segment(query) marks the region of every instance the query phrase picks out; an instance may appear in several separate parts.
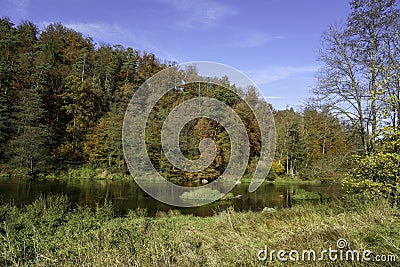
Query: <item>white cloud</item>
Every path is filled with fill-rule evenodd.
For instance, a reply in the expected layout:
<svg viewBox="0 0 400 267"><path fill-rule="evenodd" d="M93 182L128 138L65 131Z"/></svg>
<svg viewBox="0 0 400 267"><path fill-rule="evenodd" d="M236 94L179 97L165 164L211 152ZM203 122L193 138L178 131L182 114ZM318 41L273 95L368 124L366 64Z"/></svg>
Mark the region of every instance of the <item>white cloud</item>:
<svg viewBox="0 0 400 267"><path fill-rule="evenodd" d="M265 96L262 98L267 99L282 99L287 97L279 96Z"/></svg>
<svg viewBox="0 0 400 267"><path fill-rule="evenodd" d="M162 49L158 46L154 44L139 31L134 32L124 27L117 24L111 24L92 22L90 23L64 23L63 25L68 28L70 28L82 33L85 36L92 37L95 42L99 43L112 44L110 45L120 44L126 47L132 47L135 49L146 50L144 51L155 53L159 57L166 60L177 61L177 60L173 55ZM36 23L43 29L51 23L45 21Z"/></svg>
<svg viewBox="0 0 400 267"><path fill-rule="evenodd" d="M28 12L28 9L30 1L28 0L5 0L5 2L6 3L2 4L4 9L2 13L10 14L14 14L13 13L21 17L23 17L27 16Z"/></svg>
<svg viewBox="0 0 400 267"><path fill-rule="evenodd" d="M251 70L243 71L258 85L262 85L269 84L273 82L289 78L295 76L315 73L318 69L318 66L310 65L305 66L278 66L260 69Z"/></svg>
<svg viewBox="0 0 400 267"><path fill-rule="evenodd" d="M73 29L81 33L86 36L89 36L95 39L95 41L105 43L113 43L111 44L131 42L135 40L134 34L130 32L126 29L116 24L111 25L103 23L96 23L62 23L65 27ZM38 23L39 27L43 29L53 22L43 21Z"/></svg>
<svg viewBox="0 0 400 267"><path fill-rule="evenodd" d="M107 43L112 40L118 42L134 41L135 38L133 34L128 32L127 30L115 24L111 25L100 23L73 23L69 24L65 24L66 27L71 28L77 31L90 36L99 41Z"/></svg>
<svg viewBox="0 0 400 267"><path fill-rule="evenodd" d="M237 10L230 6L224 3L220 3L216 1L212 0L194 0L190 1L182 0L158 0L168 4L180 12L176 25L184 29L205 29L214 26L219 22L225 18L237 14Z"/></svg>
<svg viewBox="0 0 400 267"><path fill-rule="evenodd" d="M255 30L241 30L235 29L234 33L232 33L232 36L237 39L233 39L230 43L227 43L220 46L222 46L226 47L243 48L253 48L258 47L275 40L279 40L284 38L283 36L277 35L272 35L261 31Z"/></svg>

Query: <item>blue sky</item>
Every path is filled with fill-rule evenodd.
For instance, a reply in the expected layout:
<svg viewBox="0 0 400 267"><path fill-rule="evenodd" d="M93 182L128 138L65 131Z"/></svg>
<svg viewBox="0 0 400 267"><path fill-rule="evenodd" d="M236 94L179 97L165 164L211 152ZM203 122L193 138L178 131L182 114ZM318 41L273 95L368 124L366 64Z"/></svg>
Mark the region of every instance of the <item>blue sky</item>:
<svg viewBox="0 0 400 267"><path fill-rule="evenodd" d="M16 24L25 19L30 20L42 28L49 23L58 22L94 38L95 43L119 44L154 53L161 59L173 60L179 63L196 60L217 62L229 65L243 72L253 80L276 109L283 109L287 106L297 108L310 94L310 88L315 85L315 74L318 69L317 59L321 34L333 23L345 20L350 11L348 1L342 0L329 1L315 0L277 0L249 1L195 0L191 1L177 0L133 0L129 1L67 0L0 0L0 16L8 16Z"/></svg>

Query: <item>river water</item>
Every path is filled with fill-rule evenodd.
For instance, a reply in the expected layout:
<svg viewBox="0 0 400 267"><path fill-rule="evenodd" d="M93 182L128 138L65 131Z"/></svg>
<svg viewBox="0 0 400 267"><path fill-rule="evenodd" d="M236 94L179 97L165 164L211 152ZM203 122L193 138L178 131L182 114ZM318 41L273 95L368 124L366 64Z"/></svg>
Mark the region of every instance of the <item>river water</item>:
<svg viewBox="0 0 400 267"><path fill-rule="evenodd" d="M8 179L2 178L0 181L0 202L7 203L11 202L17 205L23 205L28 204L35 200L39 195L60 194L67 195L73 206L84 205L95 206L102 203L106 200L111 201L116 211L123 214L130 209L143 208L147 209L149 215L154 215L162 211L166 212L172 209L178 210L183 214L193 214L199 216L210 216L231 206L236 210L244 211L251 210L257 211L261 210L265 207L282 208L290 207L294 202L291 197L298 189L328 194L331 200L340 197L341 193L340 186L336 185L278 185L267 183L262 184L254 193L248 193L248 184L237 184L231 192L236 196L239 195L242 197L227 201L218 201L204 206L191 208L181 208L169 206L154 199L148 195L133 181L89 180L91 179L68 179L37 181L30 181L14 179Z"/></svg>

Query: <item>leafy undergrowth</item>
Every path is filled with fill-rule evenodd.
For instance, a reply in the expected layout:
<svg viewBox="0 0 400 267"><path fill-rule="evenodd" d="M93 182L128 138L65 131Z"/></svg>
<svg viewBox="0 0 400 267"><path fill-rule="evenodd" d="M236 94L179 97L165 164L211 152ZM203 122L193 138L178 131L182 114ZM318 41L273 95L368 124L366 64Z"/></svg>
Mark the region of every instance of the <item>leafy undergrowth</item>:
<svg viewBox="0 0 400 267"><path fill-rule="evenodd" d="M299 251L312 249L318 251L331 248L337 249L336 242L340 237L346 239L350 249L370 250L377 254L396 254L398 262L400 253L400 212L398 208L392 207L385 201L379 201L362 203L357 200L345 200L341 203L317 204L306 203L271 213L251 212L236 212L230 209L210 217L185 216L173 211L161 217L149 217L144 210L131 211L124 217L116 216L110 203L106 203L94 209L82 207L72 209L68 199L62 195L39 199L24 208L4 204L0 208L0 266L267 266L279 266L285 264L277 260L272 261L260 261L257 257L257 253L266 247L276 250L288 250L295 249ZM380 262L333 262L328 260L322 261L286 262L285 265L299 266L378 266L385 266ZM392 262L387 265L397 264Z"/></svg>

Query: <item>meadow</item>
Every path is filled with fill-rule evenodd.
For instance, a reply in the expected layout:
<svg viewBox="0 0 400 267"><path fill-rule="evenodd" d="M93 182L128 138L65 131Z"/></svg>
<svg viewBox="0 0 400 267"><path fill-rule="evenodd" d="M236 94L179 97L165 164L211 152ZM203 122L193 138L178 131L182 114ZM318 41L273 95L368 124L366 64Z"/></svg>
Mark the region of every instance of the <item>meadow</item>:
<svg viewBox="0 0 400 267"><path fill-rule="evenodd" d="M384 255L388 261L393 255L399 262L400 242L400 210L385 200L373 201L347 197L339 201L320 204L303 202L288 209L270 210L263 212L237 212L229 208L209 217L198 217L191 215L182 215L178 211L160 212L150 217L144 209L130 210L126 215L117 215L109 202L99 204L96 208L82 207L72 207L71 202L64 196L40 197L31 204L21 207L10 204L2 204L0 208L0 266L282 266L383 266L395 266L396 262L380 262L372 261L376 255ZM338 249L337 244L338 239L346 239L347 245L343 250L372 250L371 261L347 261L338 259L333 262L326 253L323 261L318 260L321 250ZM299 251L299 261L279 261L274 254L271 260L269 254L271 250ZM316 253L316 260L306 258L302 262L301 251L313 249ZM268 257L263 261L264 253L259 251L268 246Z"/></svg>

